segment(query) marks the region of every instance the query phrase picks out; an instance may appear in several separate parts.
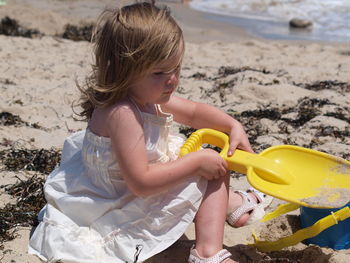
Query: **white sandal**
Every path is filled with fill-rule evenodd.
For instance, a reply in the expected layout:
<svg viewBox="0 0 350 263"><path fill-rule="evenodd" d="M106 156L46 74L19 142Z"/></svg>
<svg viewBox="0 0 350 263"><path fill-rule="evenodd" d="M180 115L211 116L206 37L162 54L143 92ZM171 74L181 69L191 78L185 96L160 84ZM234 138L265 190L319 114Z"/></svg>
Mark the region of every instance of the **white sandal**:
<svg viewBox="0 0 350 263"><path fill-rule="evenodd" d="M224 249L223 249L218 252L213 256L208 258L204 258L200 257L197 251L193 246L190 251L190 257L189 255L188 263L222 263L224 262L232 256L232 255L228 250Z"/></svg>
<svg viewBox="0 0 350 263"><path fill-rule="evenodd" d="M250 217L244 225L249 225L261 219L265 214L265 210L271 203L273 199L272 197L260 192L253 188L249 188L246 192L240 191L234 191L242 196L242 205L235 210L228 213L226 219L229 224L234 227L234 224L240 219L243 214L250 212ZM258 200L257 204L253 198L248 194L253 192Z"/></svg>

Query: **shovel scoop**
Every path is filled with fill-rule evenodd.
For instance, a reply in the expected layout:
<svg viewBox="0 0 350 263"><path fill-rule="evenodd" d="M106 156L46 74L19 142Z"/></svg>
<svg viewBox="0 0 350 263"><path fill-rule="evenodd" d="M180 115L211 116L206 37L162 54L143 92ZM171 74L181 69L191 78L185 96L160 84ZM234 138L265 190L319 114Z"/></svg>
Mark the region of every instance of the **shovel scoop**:
<svg viewBox="0 0 350 263"><path fill-rule="evenodd" d="M283 145L273 146L266 149L259 154L255 154L236 149L233 155L229 157L227 153L229 145L229 139L227 135L221 132L210 129L200 129L195 132L189 137L180 150L180 156L200 150L203 144L209 144L221 148L220 156L227 161L229 169L246 175L250 184L255 188L267 194L288 202L307 207L320 208L336 208L341 207L350 202L350 162L346 160L318 151L297 146L287 145Z"/></svg>

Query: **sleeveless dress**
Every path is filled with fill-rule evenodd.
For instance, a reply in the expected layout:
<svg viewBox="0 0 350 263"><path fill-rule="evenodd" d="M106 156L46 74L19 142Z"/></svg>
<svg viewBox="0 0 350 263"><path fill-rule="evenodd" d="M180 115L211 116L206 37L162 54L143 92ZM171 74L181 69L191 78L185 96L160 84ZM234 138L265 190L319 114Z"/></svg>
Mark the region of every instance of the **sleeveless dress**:
<svg viewBox="0 0 350 263"><path fill-rule="evenodd" d="M47 203L38 216L40 222L30 239L29 246L29 253L34 254L45 260L61 260L65 263L69 262L82 263L124 263L141 262L164 250L178 240L192 222L201 202L207 186L207 180L197 176L190 177L167 191L143 198L135 196L128 188L124 180L111 146L110 138L98 136L88 129L73 134L65 140L62 152L61 164L48 177L44 186L44 190ZM181 137L168 134L174 117L170 114L163 113L157 104L159 116L139 111L143 120L143 126L148 159L150 163L159 162L167 162L176 159L178 151L183 142Z"/></svg>

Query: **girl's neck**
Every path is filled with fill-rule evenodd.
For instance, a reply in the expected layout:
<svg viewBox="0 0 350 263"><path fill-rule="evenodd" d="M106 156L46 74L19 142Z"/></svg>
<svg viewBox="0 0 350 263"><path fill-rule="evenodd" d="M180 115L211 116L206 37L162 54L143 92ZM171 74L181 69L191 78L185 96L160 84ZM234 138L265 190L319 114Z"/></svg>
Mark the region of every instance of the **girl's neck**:
<svg viewBox="0 0 350 263"><path fill-rule="evenodd" d="M143 103L133 97L129 96L129 98L141 112L144 112L157 115L157 110L155 104Z"/></svg>

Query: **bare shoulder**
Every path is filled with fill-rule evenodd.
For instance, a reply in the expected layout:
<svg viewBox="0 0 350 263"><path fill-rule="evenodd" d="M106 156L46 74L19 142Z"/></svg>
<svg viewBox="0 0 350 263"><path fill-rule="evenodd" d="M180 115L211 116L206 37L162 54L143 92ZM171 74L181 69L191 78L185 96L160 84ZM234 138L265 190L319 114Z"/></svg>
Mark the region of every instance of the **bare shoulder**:
<svg viewBox="0 0 350 263"><path fill-rule="evenodd" d="M108 132L113 134L117 129L125 129L127 125L128 126L132 126L133 127L142 125L142 120L139 112L136 108L131 102L127 100L123 100L109 107L108 111L106 115L107 116L106 121Z"/></svg>
<svg viewBox="0 0 350 263"><path fill-rule="evenodd" d="M89 122L89 126L92 131L99 136L110 137L111 130L115 131L116 127L118 127L121 125L118 123L134 123L136 124L140 122L140 117L133 104L126 100L124 100L114 104L111 106L104 108L99 108L94 110L91 120Z"/></svg>
<svg viewBox="0 0 350 263"><path fill-rule="evenodd" d="M133 104L126 100L122 100L114 104L107 109L107 116L109 120L119 120L117 119L124 117L122 116L127 116L131 115L131 116L136 114L135 110L135 106Z"/></svg>

